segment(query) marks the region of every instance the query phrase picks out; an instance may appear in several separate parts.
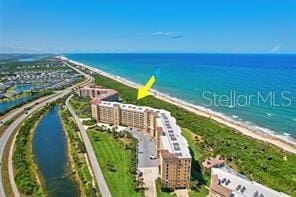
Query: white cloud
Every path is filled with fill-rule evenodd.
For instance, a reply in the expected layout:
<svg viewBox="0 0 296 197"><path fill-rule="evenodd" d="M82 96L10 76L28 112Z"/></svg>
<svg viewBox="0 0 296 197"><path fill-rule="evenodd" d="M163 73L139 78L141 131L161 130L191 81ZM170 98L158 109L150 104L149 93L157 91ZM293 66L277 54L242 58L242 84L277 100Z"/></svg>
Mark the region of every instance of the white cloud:
<svg viewBox="0 0 296 197"><path fill-rule="evenodd" d="M273 47L270 51L271 52L275 52L279 51L281 47L278 45L274 46Z"/></svg>
<svg viewBox="0 0 296 197"><path fill-rule="evenodd" d="M153 32L152 35L163 36L173 38L183 38L183 34L182 36L181 32L164 32L158 31L160 32Z"/></svg>

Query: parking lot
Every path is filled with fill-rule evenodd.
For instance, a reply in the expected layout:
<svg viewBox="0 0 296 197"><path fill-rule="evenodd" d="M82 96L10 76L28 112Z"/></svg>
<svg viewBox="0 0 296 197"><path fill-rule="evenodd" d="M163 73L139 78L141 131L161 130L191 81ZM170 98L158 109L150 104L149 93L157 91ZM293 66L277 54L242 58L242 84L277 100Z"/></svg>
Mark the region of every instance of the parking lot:
<svg viewBox="0 0 296 197"><path fill-rule="evenodd" d="M133 137L137 138L139 142L138 145L138 168L151 167L156 167L157 165L157 160L155 159L151 159L151 156L156 156L156 149L154 140L149 136L144 134L143 133L136 130L132 130L131 132L133 135Z"/></svg>

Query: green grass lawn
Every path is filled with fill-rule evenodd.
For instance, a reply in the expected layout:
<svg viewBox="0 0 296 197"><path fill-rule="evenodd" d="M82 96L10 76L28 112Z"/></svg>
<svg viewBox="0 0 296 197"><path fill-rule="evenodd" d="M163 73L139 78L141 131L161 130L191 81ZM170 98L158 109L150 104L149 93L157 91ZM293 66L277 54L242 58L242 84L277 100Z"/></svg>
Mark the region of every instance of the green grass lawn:
<svg viewBox="0 0 296 197"><path fill-rule="evenodd" d="M189 191L189 197L207 197L209 193L208 189L207 189L204 187L203 187L198 191Z"/></svg>
<svg viewBox="0 0 296 197"><path fill-rule="evenodd" d="M195 142L194 137L197 135L193 133L188 129L184 128L182 128L182 133L183 135L186 139L191 149L191 146L192 148L193 146L192 151L194 155L194 160L197 160L198 161L202 159L201 157L202 153L200 149L199 151L196 146L195 148Z"/></svg>
<svg viewBox="0 0 296 197"><path fill-rule="evenodd" d="M186 139L189 145L190 152L192 157L192 166L191 177L194 179L198 180L198 182L202 185L209 185L210 181L210 177L203 174L202 173L199 163L202 159L202 151L195 145L195 141L194 138L196 135L188 129L184 128L182 128L182 133L183 135Z"/></svg>
<svg viewBox="0 0 296 197"><path fill-rule="evenodd" d="M120 144L117 140L113 138L112 134L105 132L90 130L88 133L90 139L98 160L104 176L110 191L113 197L122 197L141 196L141 193L138 193L133 190L133 186L132 175L130 175L129 170L131 165L131 159L132 155L130 150L125 149L124 145ZM106 166L108 162L115 166L116 172L111 172L107 170Z"/></svg>
<svg viewBox="0 0 296 197"><path fill-rule="evenodd" d="M157 197L174 197L177 195L174 193L170 193L161 191L161 182L160 184L159 180L156 180L155 184L156 184L157 193Z"/></svg>

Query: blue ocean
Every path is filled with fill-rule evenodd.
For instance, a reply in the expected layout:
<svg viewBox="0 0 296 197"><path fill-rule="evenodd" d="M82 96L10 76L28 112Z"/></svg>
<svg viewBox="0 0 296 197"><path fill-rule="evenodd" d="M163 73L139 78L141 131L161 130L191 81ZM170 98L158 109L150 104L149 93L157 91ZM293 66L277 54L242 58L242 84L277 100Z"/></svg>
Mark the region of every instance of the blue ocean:
<svg viewBox="0 0 296 197"><path fill-rule="evenodd" d="M161 92L193 104L207 108L240 122L260 131L282 136L287 139L296 138L296 55L246 54L210 54L158 53L103 53L99 54L70 54L64 55L68 58L102 70L111 74L116 75L140 84L144 84L148 79L152 75L158 70L160 71L153 88Z"/></svg>

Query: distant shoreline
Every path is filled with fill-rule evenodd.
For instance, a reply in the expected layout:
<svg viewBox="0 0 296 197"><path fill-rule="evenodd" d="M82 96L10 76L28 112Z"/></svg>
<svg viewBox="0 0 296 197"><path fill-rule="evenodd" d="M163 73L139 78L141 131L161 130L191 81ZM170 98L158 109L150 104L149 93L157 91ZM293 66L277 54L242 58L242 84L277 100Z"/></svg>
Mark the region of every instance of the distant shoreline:
<svg viewBox="0 0 296 197"><path fill-rule="evenodd" d="M192 104L180 99L175 98L165 94L159 92L155 90L151 90L152 95L159 99L172 104L183 108L198 115L209 118L229 127L234 129L243 134L258 140L266 142L274 145L288 152L296 154L296 141L289 137L282 135L278 135L271 133L267 133L250 128L242 123L238 122L211 110ZM77 65L82 66L99 74L109 78L115 80L128 86L134 88L138 88L140 85L123 78L105 72L97 68L92 67L76 61L67 58L63 56L59 56L64 60L66 60Z"/></svg>

